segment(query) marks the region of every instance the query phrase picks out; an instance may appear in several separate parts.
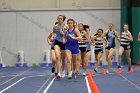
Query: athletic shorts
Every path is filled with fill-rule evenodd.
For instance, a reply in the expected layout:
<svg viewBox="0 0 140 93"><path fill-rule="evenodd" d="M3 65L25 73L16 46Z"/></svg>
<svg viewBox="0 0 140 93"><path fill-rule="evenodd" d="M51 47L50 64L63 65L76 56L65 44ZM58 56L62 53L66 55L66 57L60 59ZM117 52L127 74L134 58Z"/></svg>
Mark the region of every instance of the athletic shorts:
<svg viewBox="0 0 140 93"><path fill-rule="evenodd" d="M129 46L127 45L121 45L124 49L125 50L129 50L130 48L130 44Z"/></svg>
<svg viewBox="0 0 140 93"><path fill-rule="evenodd" d="M86 52L86 47L79 47L79 49L82 53Z"/></svg>
<svg viewBox="0 0 140 93"><path fill-rule="evenodd" d="M100 52L103 53L103 49L98 49L94 51L96 55L97 54Z"/></svg>
<svg viewBox="0 0 140 93"><path fill-rule="evenodd" d="M90 50L86 50L86 53L92 51Z"/></svg>
<svg viewBox="0 0 140 93"><path fill-rule="evenodd" d="M70 50L72 54L78 54L79 52L79 46L67 46L66 44L65 49L66 50Z"/></svg>
<svg viewBox="0 0 140 93"><path fill-rule="evenodd" d="M113 47L107 47L106 50L110 50L111 48L115 48Z"/></svg>
<svg viewBox="0 0 140 93"><path fill-rule="evenodd" d="M54 47L51 47L51 50L54 50Z"/></svg>
<svg viewBox="0 0 140 93"><path fill-rule="evenodd" d="M54 45L54 46L57 45L59 46L61 50L65 50L65 44L62 44L64 43L57 41L59 40L55 40Z"/></svg>

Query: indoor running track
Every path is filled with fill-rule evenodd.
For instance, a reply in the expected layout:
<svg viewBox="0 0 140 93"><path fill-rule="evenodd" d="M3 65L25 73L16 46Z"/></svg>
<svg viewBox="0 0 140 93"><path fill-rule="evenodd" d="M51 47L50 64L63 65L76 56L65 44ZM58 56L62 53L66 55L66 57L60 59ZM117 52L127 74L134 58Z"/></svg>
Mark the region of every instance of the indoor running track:
<svg viewBox="0 0 140 93"><path fill-rule="evenodd" d="M88 90L86 82L85 77L81 75L76 78L77 79L74 78L70 80L67 79L67 77L63 78L62 78L59 80L55 79L54 75L52 74L51 73L51 68L47 67L49 68L0 68L0 93L89 93ZM124 66L123 68L123 72L122 74L118 74L116 71L117 71L116 67L112 67L111 71L110 73L106 75L102 75L100 70L104 69L100 67L99 72L94 74L93 78L100 91L100 93L140 93L140 67L136 66L133 66L133 67L135 71L134 73L130 73L127 71L127 67ZM88 67L88 71L93 71L93 67Z"/></svg>

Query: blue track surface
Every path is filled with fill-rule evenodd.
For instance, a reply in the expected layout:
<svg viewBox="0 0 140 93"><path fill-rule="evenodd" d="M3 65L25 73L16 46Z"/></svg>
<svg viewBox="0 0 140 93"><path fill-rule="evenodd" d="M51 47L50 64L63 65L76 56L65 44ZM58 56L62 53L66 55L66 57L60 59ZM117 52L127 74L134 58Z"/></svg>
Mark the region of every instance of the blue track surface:
<svg viewBox="0 0 140 93"><path fill-rule="evenodd" d="M49 91L46 93L56 93L57 90L57 93L87 93L88 92L85 79L83 76L79 76L76 80L75 78L70 80L69 80L66 78L61 79L59 80L55 80L52 86L53 87L50 87Z"/></svg>
<svg viewBox="0 0 140 93"><path fill-rule="evenodd" d="M93 77L97 85L98 86L101 93L140 93L140 71L138 71L138 68L140 67L134 67L135 70L137 70L133 73L128 72L127 70L128 68L126 67L121 68L123 69L123 73L122 74L118 74L117 71L117 69L116 68L112 68L112 72L111 70L110 74L104 75L100 75L102 74L95 76L97 75L93 76Z"/></svg>
<svg viewBox="0 0 140 93"><path fill-rule="evenodd" d="M4 90L4 92L2 93L43 93L43 92L50 83L54 77L55 76L50 73L51 69L52 68L0 68L0 91ZM130 73L127 71L127 67L124 66L123 69L123 73L120 75L115 72L117 71L116 67L112 67L110 74L104 75L101 74L101 70L107 67L100 67L99 72L94 74L93 78L99 89L101 93L140 93L140 67L136 66L134 66L135 71L134 73ZM67 79L67 77L63 78L62 78L59 80L55 79L51 86L49 88L47 92L48 93L88 93L87 85L86 84L85 77L81 75L76 79L74 78L70 80ZM93 71L93 67L88 67L88 71Z"/></svg>

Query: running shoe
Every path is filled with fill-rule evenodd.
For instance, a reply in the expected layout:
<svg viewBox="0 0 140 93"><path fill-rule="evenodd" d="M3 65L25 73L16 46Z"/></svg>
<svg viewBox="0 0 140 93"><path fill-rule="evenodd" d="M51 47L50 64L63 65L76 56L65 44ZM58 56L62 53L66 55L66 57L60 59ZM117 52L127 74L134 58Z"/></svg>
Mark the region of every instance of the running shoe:
<svg viewBox="0 0 140 93"><path fill-rule="evenodd" d="M86 75L85 71L84 73L82 73L83 76L87 76Z"/></svg>
<svg viewBox="0 0 140 93"><path fill-rule="evenodd" d="M77 78L79 74L79 72L76 72L75 74L75 78Z"/></svg>
<svg viewBox="0 0 140 93"><path fill-rule="evenodd" d="M106 73L109 74L109 70L106 70Z"/></svg>
<svg viewBox="0 0 140 93"><path fill-rule="evenodd" d="M118 73L121 74L122 73L122 69L121 66L118 66Z"/></svg>
<svg viewBox="0 0 140 93"><path fill-rule="evenodd" d="M68 75L68 80L72 79L72 70Z"/></svg>
<svg viewBox="0 0 140 93"><path fill-rule="evenodd" d="M95 67L94 72L97 72L99 70L96 68Z"/></svg>
<svg viewBox="0 0 140 93"><path fill-rule="evenodd" d="M56 77L58 79L62 78L61 77L61 74L59 72Z"/></svg>
<svg viewBox="0 0 140 93"><path fill-rule="evenodd" d="M57 76L58 73L55 72L55 76Z"/></svg>

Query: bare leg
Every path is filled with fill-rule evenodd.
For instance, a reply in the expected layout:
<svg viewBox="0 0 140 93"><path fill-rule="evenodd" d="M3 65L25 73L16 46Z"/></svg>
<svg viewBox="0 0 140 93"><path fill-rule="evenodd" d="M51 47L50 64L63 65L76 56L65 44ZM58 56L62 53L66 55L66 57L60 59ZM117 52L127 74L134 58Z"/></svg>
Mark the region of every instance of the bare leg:
<svg viewBox="0 0 140 93"><path fill-rule="evenodd" d="M130 71L131 63L131 57L130 56L131 50L129 49L125 51L126 53L126 55L128 63L129 68L128 71Z"/></svg>
<svg viewBox="0 0 140 93"><path fill-rule="evenodd" d="M64 50L62 50L62 71L64 71L65 67L65 61L66 55Z"/></svg>
<svg viewBox="0 0 140 93"><path fill-rule="evenodd" d="M57 73L60 74L61 65L60 62L60 58L61 60L60 55L60 47L57 45L54 46L55 51L56 59Z"/></svg>
<svg viewBox="0 0 140 93"><path fill-rule="evenodd" d="M53 68L52 69L52 73L54 73L56 68L56 60L55 51L53 50L51 50L51 55Z"/></svg>
<svg viewBox="0 0 140 93"><path fill-rule="evenodd" d="M114 53L114 48L112 48L109 50L108 59L108 69L109 71L112 64L112 60L111 59Z"/></svg>
<svg viewBox="0 0 140 93"><path fill-rule="evenodd" d="M96 55L96 68L98 69L100 64L100 60L103 54L104 53L100 52Z"/></svg>
<svg viewBox="0 0 140 93"><path fill-rule="evenodd" d="M81 57L83 66L83 73L87 72L86 71L86 60L85 56L86 58L86 53L84 52L85 53L81 53Z"/></svg>
<svg viewBox="0 0 140 93"><path fill-rule="evenodd" d="M72 56L71 51L67 50L65 50L66 52L67 62L67 66L68 78L72 77L71 76L71 66Z"/></svg>
<svg viewBox="0 0 140 93"><path fill-rule="evenodd" d="M124 51L124 48L120 46L119 50L118 59L119 67L121 67L121 58Z"/></svg>

